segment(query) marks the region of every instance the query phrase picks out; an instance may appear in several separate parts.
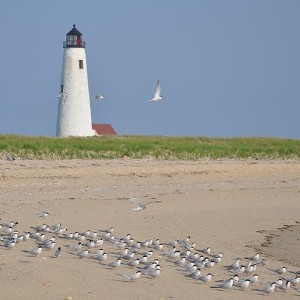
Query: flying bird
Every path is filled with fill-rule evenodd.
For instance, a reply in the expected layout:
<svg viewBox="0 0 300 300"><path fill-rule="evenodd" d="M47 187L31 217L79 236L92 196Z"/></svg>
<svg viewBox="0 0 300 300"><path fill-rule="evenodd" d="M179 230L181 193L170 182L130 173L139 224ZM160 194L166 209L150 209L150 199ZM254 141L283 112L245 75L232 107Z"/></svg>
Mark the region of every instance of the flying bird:
<svg viewBox="0 0 300 300"><path fill-rule="evenodd" d="M132 209L135 211L139 211L145 209L147 205L154 203L161 203L161 201L151 201L146 203L142 203L140 198L129 198L129 200L135 203L135 207Z"/></svg>
<svg viewBox="0 0 300 300"><path fill-rule="evenodd" d="M105 99L105 96L101 95L96 95L95 98L95 100L101 100Z"/></svg>
<svg viewBox="0 0 300 300"><path fill-rule="evenodd" d="M66 97L70 94L66 92L67 93L61 93L55 98L58 99L59 99L65 96Z"/></svg>
<svg viewBox="0 0 300 300"><path fill-rule="evenodd" d="M158 80L155 93L153 98L148 101L151 102L155 102L163 99L163 97L161 95L161 85L159 80Z"/></svg>

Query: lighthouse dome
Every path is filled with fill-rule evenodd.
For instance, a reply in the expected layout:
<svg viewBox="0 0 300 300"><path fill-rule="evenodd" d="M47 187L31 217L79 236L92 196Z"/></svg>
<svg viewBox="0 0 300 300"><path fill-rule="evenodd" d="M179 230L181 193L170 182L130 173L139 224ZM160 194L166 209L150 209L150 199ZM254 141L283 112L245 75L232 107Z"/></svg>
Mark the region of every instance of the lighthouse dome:
<svg viewBox="0 0 300 300"><path fill-rule="evenodd" d="M66 34L69 35L83 35L77 30L79 29L77 29L75 24L73 24L73 28Z"/></svg>

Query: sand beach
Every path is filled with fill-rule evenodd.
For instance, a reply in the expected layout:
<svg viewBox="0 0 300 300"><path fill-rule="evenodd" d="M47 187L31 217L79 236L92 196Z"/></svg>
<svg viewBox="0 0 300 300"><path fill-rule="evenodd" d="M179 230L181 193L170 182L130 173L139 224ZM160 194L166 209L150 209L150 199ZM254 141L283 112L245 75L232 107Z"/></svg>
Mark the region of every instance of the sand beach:
<svg viewBox="0 0 300 300"><path fill-rule="evenodd" d="M300 274L300 162L291 160L245 161L235 160L163 161L150 158L138 160L125 159L109 160L30 160L0 161L0 216L1 220L0 263L1 299L159 299L265 299L268 295L261 290L267 285L281 278L285 280ZM143 274L134 283L119 274L131 274L145 267L145 263L135 267L128 266L128 259L122 258L122 265L114 270L107 265L121 256L120 239L129 234L133 240L127 247L132 249L133 243L159 239L162 249L154 245L136 249L135 257L141 258L144 252L154 251L148 262L158 258L161 272L156 278ZM186 266L175 265L176 258L169 254L173 247L169 244L179 239L176 250L189 261L195 253L211 259L220 252L224 253L222 260L211 267L205 266L201 267L201 276L213 274L212 279L205 284L202 280L190 277ZM250 262L257 265L255 271L239 274L240 280L251 278L255 272L259 277L259 281L244 289L237 285L225 290L221 283L234 276L236 272L225 268L240 257L240 265L247 265L250 257L258 253L260 260ZM10 221L19 222L11 229L21 235L30 232L32 236L43 223L51 228L44 233L44 240L55 237L55 247L45 249L43 242L32 237L9 248L5 242ZM88 257L80 258L75 247L80 241L66 236L72 232L85 233L89 230L98 234L94 237L86 237L81 241L83 250L89 250ZM271 295L271 299L291 299L300 297L300 283L286 290L276 289ZM131 197L138 197L144 202L160 201L148 205L143 211L133 211L134 203L127 199ZM96 241L112 226L114 241L104 240L102 244L88 246L88 240ZM97 248L107 253L107 260L94 259ZM34 256L30 251L40 244L44 246L41 254ZM37 216L41 211L47 211L51 214L44 218ZM285 266L286 272L281 275L273 271ZM55 252L59 246L62 250L62 257L55 257ZM267 265L260 265L263 258L267 259ZM54 231L58 223L63 231ZM186 254L187 247L191 247L190 253ZM208 246L211 252L204 253ZM189 236L188 242L182 242Z"/></svg>

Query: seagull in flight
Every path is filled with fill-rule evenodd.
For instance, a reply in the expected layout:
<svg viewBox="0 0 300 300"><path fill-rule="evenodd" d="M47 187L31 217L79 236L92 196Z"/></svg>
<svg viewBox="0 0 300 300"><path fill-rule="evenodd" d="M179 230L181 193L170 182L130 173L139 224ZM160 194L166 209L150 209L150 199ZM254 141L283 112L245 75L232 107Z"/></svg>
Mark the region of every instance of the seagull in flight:
<svg viewBox="0 0 300 300"><path fill-rule="evenodd" d="M132 197L133 198L129 198L129 200L135 203L135 208L132 209L135 211L140 211L146 208L146 206L152 203L161 203L161 201L151 201L146 203L142 203L140 198L136 198Z"/></svg>
<svg viewBox="0 0 300 300"><path fill-rule="evenodd" d="M66 92L67 93L61 93L55 98L58 99L59 99L63 97L66 97L70 94Z"/></svg>
<svg viewBox="0 0 300 300"><path fill-rule="evenodd" d="M95 98L95 100L101 100L105 99L105 96L101 95L96 95Z"/></svg>
<svg viewBox="0 0 300 300"><path fill-rule="evenodd" d="M159 80L158 80L155 93L153 98L148 101L151 102L155 102L163 99L163 97L161 95L161 85Z"/></svg>

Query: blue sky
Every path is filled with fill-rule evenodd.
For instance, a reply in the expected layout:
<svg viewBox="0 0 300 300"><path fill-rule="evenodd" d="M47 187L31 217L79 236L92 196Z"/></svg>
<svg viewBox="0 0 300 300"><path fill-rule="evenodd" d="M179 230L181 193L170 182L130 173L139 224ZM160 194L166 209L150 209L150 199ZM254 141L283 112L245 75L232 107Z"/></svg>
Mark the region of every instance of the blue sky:
<svg viewBox="0 0 300 300"><path fill-rule="evenodd" d="M55 136L58 105L56 97L59 93L65 35L74 23L86 41L87 62L93 123L111 123L118 134L226 137L261 136L266 137L300 138L300 1L296 0L186 0L125 0L90 0L86 1L70 0L42 1L38 0L18 1L0 1L0 24L2 38L0 75L1 85L0 134L13 134ZM158 78L161 82L164 100L158 103L151 103L146 100L152 97ZM92 99L97 94L104 94L107 99L98 102Z"/></svg>

